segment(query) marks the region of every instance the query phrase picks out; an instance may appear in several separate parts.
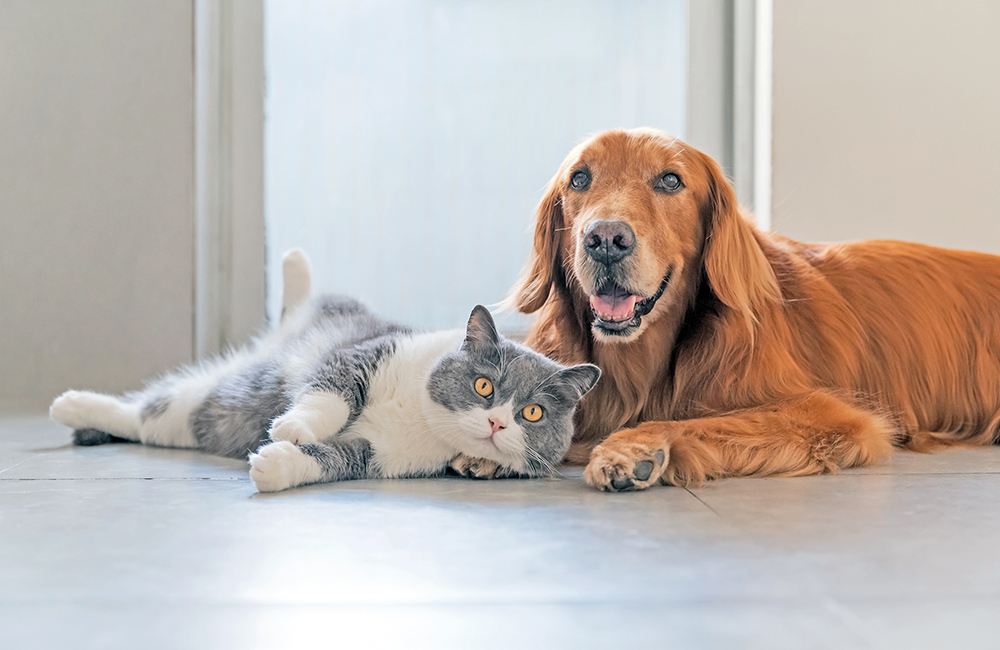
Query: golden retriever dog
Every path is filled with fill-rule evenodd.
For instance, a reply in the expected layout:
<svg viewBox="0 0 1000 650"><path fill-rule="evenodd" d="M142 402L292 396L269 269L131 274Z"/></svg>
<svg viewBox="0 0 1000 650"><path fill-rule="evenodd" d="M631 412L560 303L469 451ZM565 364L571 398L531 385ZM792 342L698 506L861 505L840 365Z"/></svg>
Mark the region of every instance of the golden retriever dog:
<svg viewBox="0 0 1000 650"><path fill-rule="evenodd" d="M607 491L642 489L657 483L686 485L720 477L808 475L884 462L896 446L925 452L945 446L987 445L997 440L1000 423L1000 257L893 241L870 241L847 244L807 244L757 230L740 209L731 187L715 160L679 140L652 129L602 132L572 150L549 184L535 216L533 252L509 301L518 311L538 314L527 341L531 347L564 363L596 363L604 372L601 382L581 403L570 461L589 461L584 474L588 484Z"/></svg>

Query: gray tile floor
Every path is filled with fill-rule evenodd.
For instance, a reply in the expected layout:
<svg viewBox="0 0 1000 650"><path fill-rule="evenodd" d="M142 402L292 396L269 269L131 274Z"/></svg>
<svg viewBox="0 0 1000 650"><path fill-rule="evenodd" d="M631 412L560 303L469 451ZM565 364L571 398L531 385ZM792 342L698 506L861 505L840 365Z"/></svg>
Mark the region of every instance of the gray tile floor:
<svg viewBox="0 0 1000 650"><path fill-rule="evenodd" d="M563 477L548 480L479 482L456 479L351 482L258 496L247 477L245 464L190 452L123 445L79 449L67 445L68 431L41 418L0 418L0 648L413 648L426 647L515 648L1000 648L1000 448L954 451L932 456L899 453L890 466L821 477L722 481L692 490L661 488L642 493L607 495L585 488L578 468L565 468Z"/></svg>

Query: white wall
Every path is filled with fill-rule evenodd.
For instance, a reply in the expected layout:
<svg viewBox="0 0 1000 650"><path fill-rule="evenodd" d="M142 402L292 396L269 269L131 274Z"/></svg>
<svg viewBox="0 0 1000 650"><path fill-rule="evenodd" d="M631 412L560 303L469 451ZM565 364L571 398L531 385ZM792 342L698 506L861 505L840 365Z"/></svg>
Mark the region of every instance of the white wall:
<svg viewBox="0 0 1000 650"><path fill-rule="evenodd" d="M41 407L66 387L85 387L115 391L137 386L141 379L193 356L193 59L192 0L124 0L93 2L59 2L51 0L5 0L0 3L0 409Z"/></svg>
<svg viewBox="0 0 1000 650"><path fill-rule="evenodd" d="M1000 253L1000 2L985 0L942 2L935 0L774 0L773 225L777 232L802 240L908 239L938 245Z"/></svg>

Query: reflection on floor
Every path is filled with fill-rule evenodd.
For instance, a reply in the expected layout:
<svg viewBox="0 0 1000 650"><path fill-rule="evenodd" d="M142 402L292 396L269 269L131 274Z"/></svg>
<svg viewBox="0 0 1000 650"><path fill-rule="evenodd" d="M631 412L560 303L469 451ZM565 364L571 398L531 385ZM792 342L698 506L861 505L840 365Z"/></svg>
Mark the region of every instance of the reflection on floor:
<svg viewBox="0 0 1000 650"><path fill-rule="evenodd" d="M271 495L256 495L243 463L188 452L123 445L76 449L66 444L70 432L41 418L0 419L0 648L352 648L675 647L720 648L996 648L1000 637L1000 448L954 451L932 456L898 453L891 466L811 478L726 480L696 489L660 488L633 494L602 494L584 487L577 467L552 480L479 482L460 479L369 481L317 486Z"/></svg>

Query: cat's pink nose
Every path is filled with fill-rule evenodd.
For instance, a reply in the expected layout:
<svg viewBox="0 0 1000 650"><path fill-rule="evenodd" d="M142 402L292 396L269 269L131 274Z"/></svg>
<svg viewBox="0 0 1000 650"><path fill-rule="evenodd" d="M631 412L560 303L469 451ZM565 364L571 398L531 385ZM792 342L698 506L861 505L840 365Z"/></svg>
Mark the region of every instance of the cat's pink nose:
<svg viewBox="0 0 1000 650"><path fill-rule="evenodd" d="M492 433L495 434L500 430L505 429L506 425L497 417L490 417L489 420L492 429Z"/></svg>

